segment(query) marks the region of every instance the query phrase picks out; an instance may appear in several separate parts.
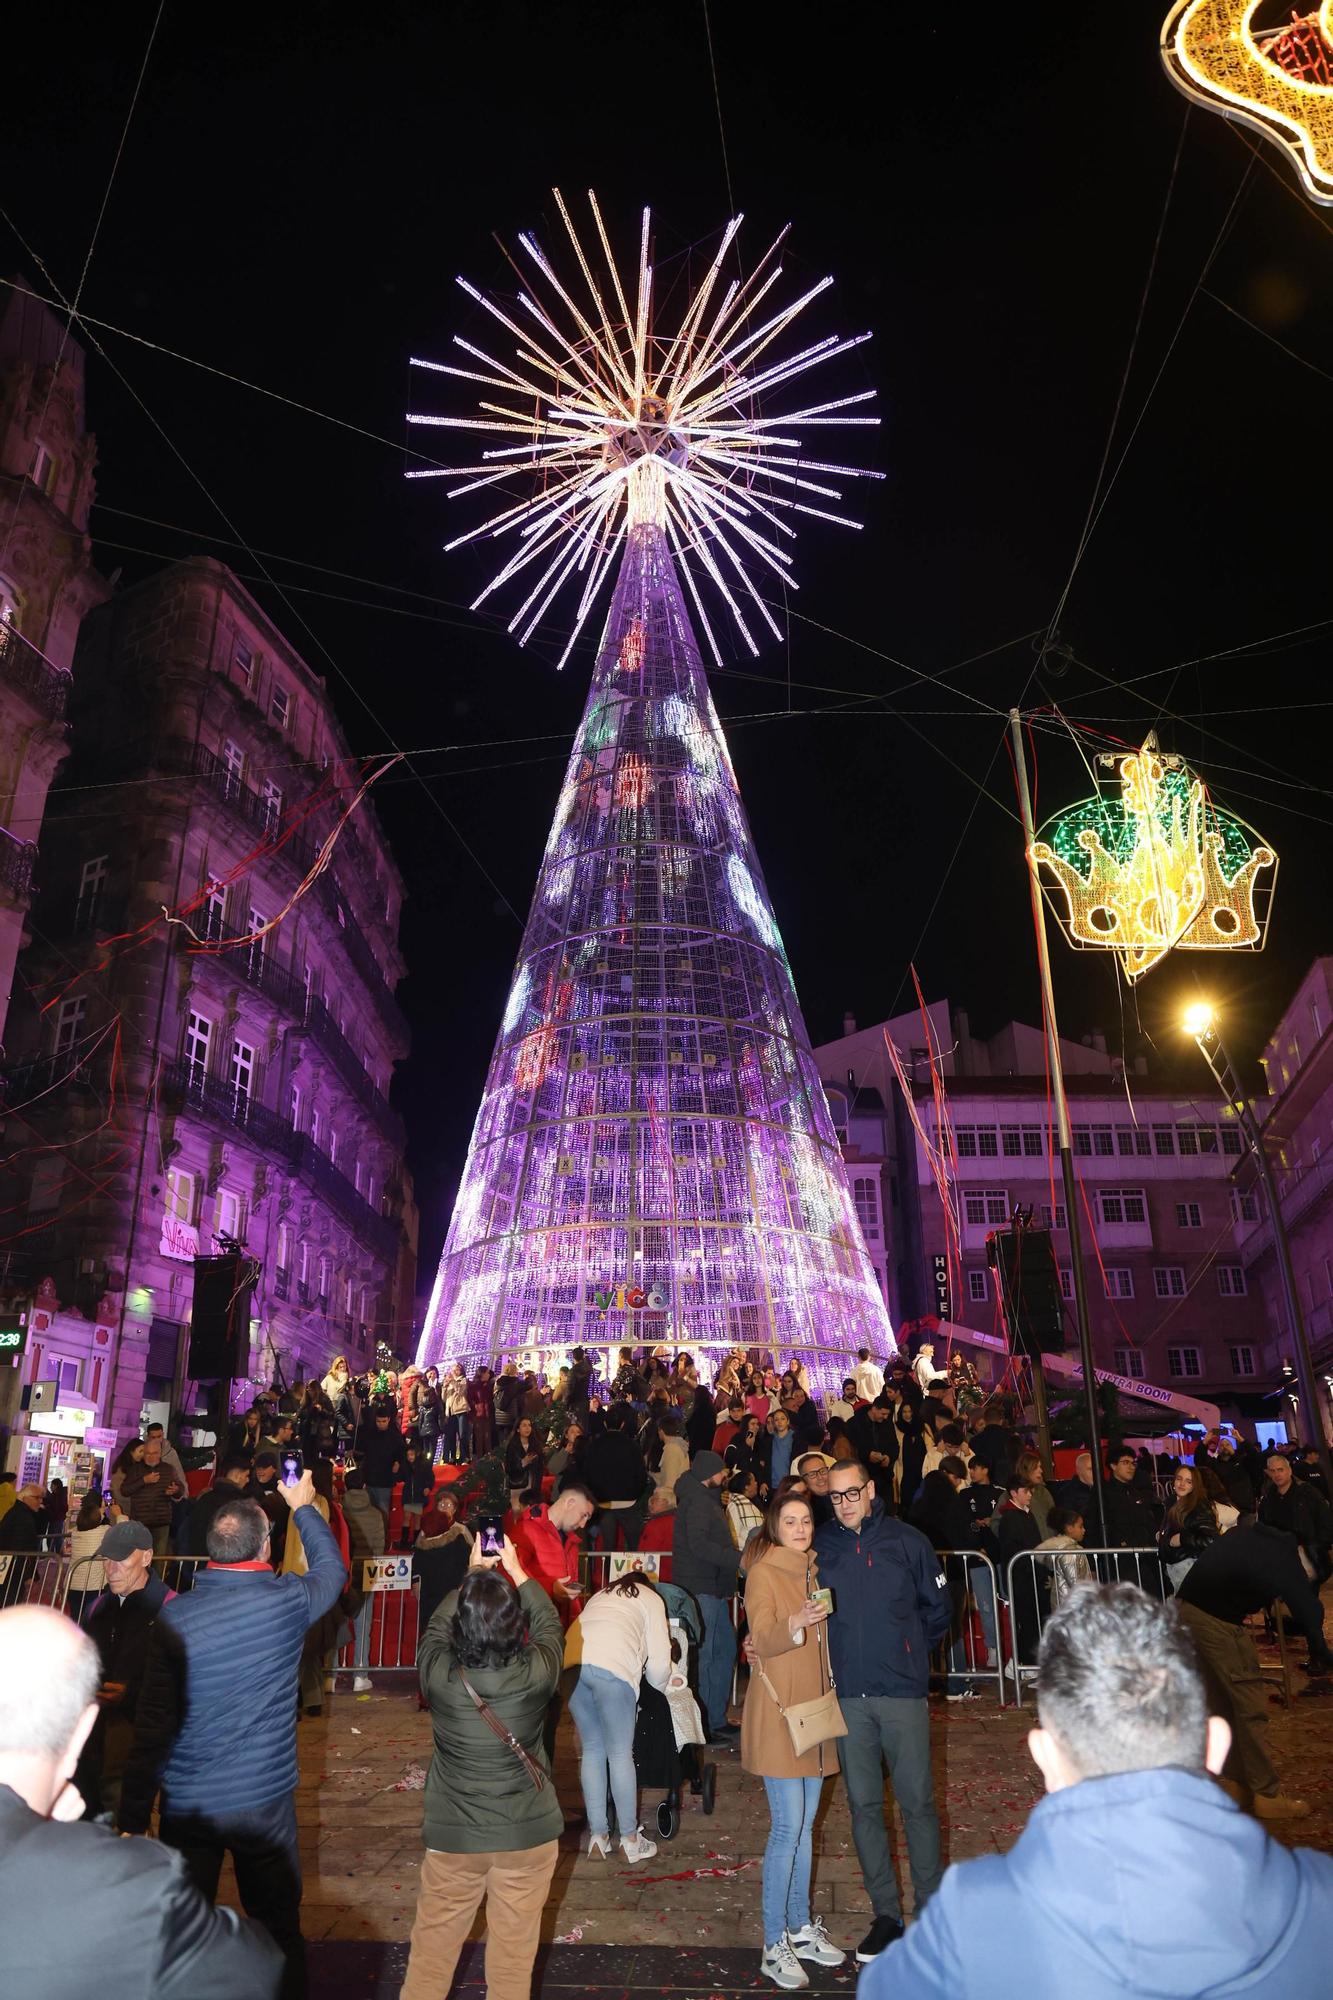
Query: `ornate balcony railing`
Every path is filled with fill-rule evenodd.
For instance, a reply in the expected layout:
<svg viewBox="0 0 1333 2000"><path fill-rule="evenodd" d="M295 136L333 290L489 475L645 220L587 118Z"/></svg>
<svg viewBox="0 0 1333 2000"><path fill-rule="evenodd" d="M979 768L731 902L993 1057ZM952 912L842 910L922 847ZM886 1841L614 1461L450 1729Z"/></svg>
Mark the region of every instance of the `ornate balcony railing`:
<svg viewBox="0 0 1333 2000"><path fill-rule="evenodd" d="M26 696L48 722L62 722L66 716L72 677L68 671L52 664L9 623L0 622L0 679Z"/></svg>
<svg viewBox="0 0 1333 2000"><path fill-rule="evenodd" d="M345 1083L365 1108L371 1112L382 1130L399 1144L403 1142L404 1130L401 1118L373 1083L324 1002L313 1000L306 1014L306 1027L315 1043L330 1060Z"/></svg>
<svg viewBox="0 0 1333 2000"><path fill-rule="evenodd" d="M188 1108L219 1123L242 1131L261 1149L289 1163L290 1170L315 1192L358 1238L385 1262L392 1262L398 1247L398 1224L378 1212L311 1142L309 1136L298 1133L289 1122L256 1101L258 1078L251 1093L240 1092L226 1080L208 1075L198 1066L180 1059L164 1068L159 1087L163 1101L178 1108Z"/></svg>
<svg viewBox="0 0 1333 2000"><path fill-rule="evenodd" d="M36 843L19 840L6 829L0 827L0 895L12 902L26 904L31 898L33 891L33 875L38 853ZM0 626L0 632L7 628Z"/></svg>

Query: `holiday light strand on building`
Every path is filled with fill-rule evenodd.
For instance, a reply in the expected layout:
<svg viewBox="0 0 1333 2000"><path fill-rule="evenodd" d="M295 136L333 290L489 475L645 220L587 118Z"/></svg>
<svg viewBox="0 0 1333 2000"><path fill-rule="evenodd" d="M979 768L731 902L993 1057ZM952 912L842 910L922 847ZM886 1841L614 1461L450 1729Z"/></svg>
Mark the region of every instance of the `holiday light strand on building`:
<svg viewBox="0 0 1333 2000"><path fill-rule="evenodd" d="M1055 881L1054 913L1072 946L1116 951L1131 983L1146 974L1171 950L1262 949L1277 871L1277 855L1247 823L1215 805L1182 758L1162 753L1153 733L1138 752L1108 754L1100 760L1117 768L1121 797L1093 796L1057 814L1041 828L1032 855Z"/></svg>
<svg viewBox="0 0 1333 2000"><path fill-rule="evenodd" d="M507 627L525 645L561 596L572 608L563 666L634 526L651 522L664 530L715 660L722 658L704 600L718 595L752 654L760 625L783 637L756 580L797 589L792 572L793 514L860 529L862 523L841 510L841 481L885 476L863 467L829 462L806 438L823 430L876 427L873 389L815 400L784 414L760 414L760 401L866 342L871 335L827 336L784 355L782 341L804 311L833 283L826 277L775 311L769 298L782 277L780 234L747 278L721 278L743 218L731 219L702 281L675 317L674 333L659 326L649 209L642 212L634 309L630 307L595 195L587 195L610 286L600 283L566 204L557 189L553 195L580 274L581 306L529 231L519 234L519 246L539 281L509 311L460 276L458 284L516 344L496 334L489 349L456 335L454 344L483 370L413 357L412 365L435 375L477 383L505 398L478 397L479 416L412 412L410 424L469 432L480 448L473 463L410 470L407 478L454 478L450 499L497 487L508 499L515 477L532 475L532 490L445 544L447 551L484 538L512 551L472 605L511 585L526 592Z"/></svg>
<svg viewBox="0 0 1333 2000"><path fill-rule="evenodd" d="M1333 0L1323 0L1317 9L1266 29L1254 27L1265 0L1178 0L1163 26L1161 37L1162 60L1174 84L1196 102L1245 124L1289 153L1309 194L1322 205L1333 204Z"/></svg>

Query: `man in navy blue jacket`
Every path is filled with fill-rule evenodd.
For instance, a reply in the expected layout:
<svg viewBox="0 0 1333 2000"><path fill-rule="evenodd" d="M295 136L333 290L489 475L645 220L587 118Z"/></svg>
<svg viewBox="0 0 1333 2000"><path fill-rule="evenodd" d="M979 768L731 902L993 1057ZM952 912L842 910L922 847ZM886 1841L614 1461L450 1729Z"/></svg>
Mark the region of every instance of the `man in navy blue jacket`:
<svg viewBox="0 0 1333 2000"><path fill-rule="evenodd" d="M348 1579L336 1539L316 1508L310 1471L284 1491L306 1555L307 1575L275 1575L270 1566L269 1523L260 1505L243 1494L217 1509L207 1535L209 1561L189 1591L165 1605L152 1632L132 1754L124 1778L118 1824L123 1833L146 1833L159 1776L162 1791L159 1837L182 1854L195 1885L211 1901L216 1894L223 1858L230 1849L243 1908L267 1928L286 1956L281 2000L304 2000L308 1982L300 1922L301 1880L295 1811L298 1672L307 1631L333 1606Z"/></svg>
<svg viewBox="0 0 1333 2000"><path fill-rule="evenodd" d="M851 1812L854 1841L875 1918L855 1957L866 1964L904 1933L901 1899L890 1853L885 1817L883 1767L885 1763L904 1823L918 1913L941 1880L940 1828L932 1788L927 1692L930 1652L950 1631L952 1613L946 1578L926 1535L888 1515L864 1466L857 1461L838 1462L829 1473L829 1495L835 1519L815 1533L820 1585L833 1587L835 1604L828 1626L830 1662L848 1732L838 1745Z"/></svg>
<svg viewBox="0 0 1333 2000"><path fill-rule="evenodd" d="M1230 1726L1210 1708L1188 1629L1177 1612L1129 1584L1079 1587L1045 1627L1040 1654L1036 1727L1027 1740L1047 1790L1011 1852L951 1866L924 1916L861 1977L858 2000L989 2000L1012 1989L1033 2000L1205 2000L1244 1993L1245 2000L1288 2000L1326 1990L1333 1950L1333 1857L1279 1845L1207 1775L1220 1772L1230 1744Z"/></svg>

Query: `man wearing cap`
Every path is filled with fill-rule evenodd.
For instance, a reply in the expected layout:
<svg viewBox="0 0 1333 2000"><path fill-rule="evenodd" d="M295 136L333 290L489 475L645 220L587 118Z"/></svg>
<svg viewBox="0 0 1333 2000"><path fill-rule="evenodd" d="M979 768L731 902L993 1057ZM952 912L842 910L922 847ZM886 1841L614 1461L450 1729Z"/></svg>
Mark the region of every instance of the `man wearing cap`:
<svg viewBox="0 0 1333 2000"><path fill-rule="evenodd" d="M731 1747L740 1731L726 1721L736 1650L736 1635L729 1604L736 1587L739 1558L721 1502L721 1486L726 1475L722 1457L712 1449L697 1452L689 1468L676 1482L677 1513L673 1549L673 1585L690 1591L698 1601L705 1625L698 1663L699 1690L706 1711L710 1742Z"/></svg>
<svg viewBox="0 0 1333 2000"><path fill-rule="evenodd" d="M97 1548L97 1558L104 1563L106 1584L83 1622L100 1655L103 1676L98 1693L99 1716L80 1761L77 1785L88 1805L89 1814L114 1813L119 1804L122 1779L132 1743L151 1630L163 1605L174 1595L153 1571L153 1534L143 1523L124 1519L109 1527Z"/></svg>

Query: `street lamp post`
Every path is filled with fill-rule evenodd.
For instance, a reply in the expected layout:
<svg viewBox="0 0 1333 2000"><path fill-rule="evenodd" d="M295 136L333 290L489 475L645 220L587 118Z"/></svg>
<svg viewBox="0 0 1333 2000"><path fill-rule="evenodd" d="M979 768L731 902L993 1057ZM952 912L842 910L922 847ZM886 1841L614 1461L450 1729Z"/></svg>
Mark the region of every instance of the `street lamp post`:
<svg viewBox="0 0 1333 2000"><path fill-rule="evenodd" d="M1201 1001L1187 1009L1183 1024L1196 1043L1221 1093L1235 1112L1254 1161L1271 1217L1279 1274L1293 1337L1296 1370L1308 1439L1318 1452L1327 1490L1333 1493L1333 1473L1327 1432L1316 1391L1314 1368L1291 1260L1290 1247L1278 1193L1254 1108L1241 1086L1224 1043L1213 1009Z"/></svg>

